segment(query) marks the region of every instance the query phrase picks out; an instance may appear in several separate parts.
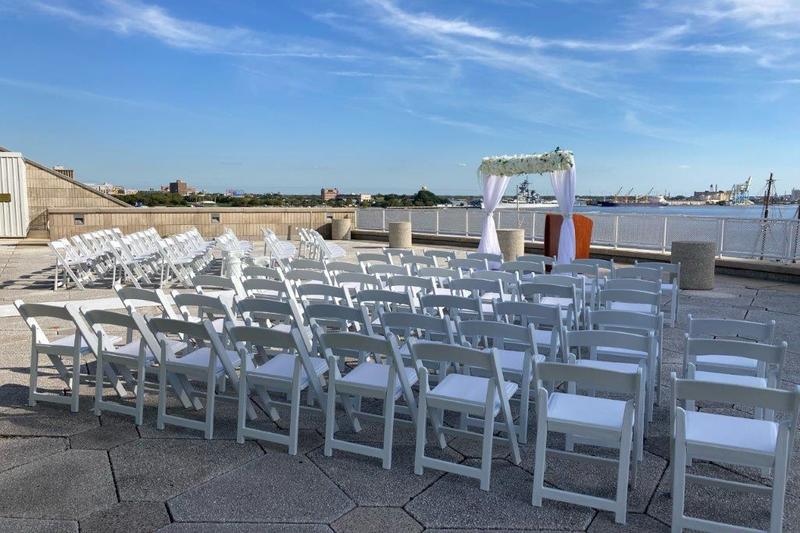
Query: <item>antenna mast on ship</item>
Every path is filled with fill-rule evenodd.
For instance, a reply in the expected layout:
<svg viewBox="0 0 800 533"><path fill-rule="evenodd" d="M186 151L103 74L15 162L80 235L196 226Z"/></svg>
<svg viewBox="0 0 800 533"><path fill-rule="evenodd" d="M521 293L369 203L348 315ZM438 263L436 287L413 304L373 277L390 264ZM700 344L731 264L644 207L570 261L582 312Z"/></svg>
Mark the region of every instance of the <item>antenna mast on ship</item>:
<svg viewBox="0 0 800 533"><path fill-rule="evenodd" d="M766 246L767 233L769 224L768 217L769 219L769 210L772 193L772 189L775 181L773 177L773 173L771 172L768 179L763 202L762 223L762 231L761 254L760 259L763 260Z"/></svg>

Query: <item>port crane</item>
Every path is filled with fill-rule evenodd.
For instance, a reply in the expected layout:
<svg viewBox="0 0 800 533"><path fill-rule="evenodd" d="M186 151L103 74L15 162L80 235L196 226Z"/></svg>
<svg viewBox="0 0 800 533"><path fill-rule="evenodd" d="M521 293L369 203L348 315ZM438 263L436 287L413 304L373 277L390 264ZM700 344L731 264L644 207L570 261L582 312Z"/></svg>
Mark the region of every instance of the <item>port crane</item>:
<svg viewBox="0 0 800 533"><path fill-rule="evenodd" d="M752 180L752 177L748 177L744 183L736 184L733 185L730 192L730 202L735 205L744 205L751 204L749 198L750 188Z"/></svg>

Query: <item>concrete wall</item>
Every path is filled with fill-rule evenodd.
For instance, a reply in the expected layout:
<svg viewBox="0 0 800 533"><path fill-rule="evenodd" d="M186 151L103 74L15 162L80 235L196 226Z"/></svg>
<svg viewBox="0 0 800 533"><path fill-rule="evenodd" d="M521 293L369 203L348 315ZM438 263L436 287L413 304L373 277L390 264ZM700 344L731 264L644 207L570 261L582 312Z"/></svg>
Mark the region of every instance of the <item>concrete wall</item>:
<svg viewBox="0 0 800 533"><path fill-rule="evenodd" d="M99 192L42 165L26 159L27 188L30 217L29 235L33 232L41 232L47 230L47 210L53 208L95 208L128 206L124 202Z"/></svg>
<svg viewBox="0 0 800 533"><path fill-rule="evenodd" d="M355 218L357 211L353 208L202 208L179 207L175 208L52 208L47 213L50 240L54 240L99 229L118 227L126 234L154 226L163 237L195 227L207 238L215 237L223 232L225 228L231 228L240 238L259 241L263 240L261 228L270 228L282 239L297 239L296 227L304 227L316 229L326 237L330 236L330 220L336 218Z"/></svg>

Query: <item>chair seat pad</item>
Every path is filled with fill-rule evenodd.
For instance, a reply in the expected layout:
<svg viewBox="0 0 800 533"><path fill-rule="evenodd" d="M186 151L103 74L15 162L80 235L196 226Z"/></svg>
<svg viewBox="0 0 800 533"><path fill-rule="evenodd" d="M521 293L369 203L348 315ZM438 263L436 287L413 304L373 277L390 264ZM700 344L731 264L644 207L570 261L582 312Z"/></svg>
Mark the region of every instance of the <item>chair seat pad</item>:
<svg viewBox="0 0 800 533"><path fill-rule="evenodd" d="M764 378L753 376L740 375L702 371L696 371L694 378L695 380L740 385L759 388L767 388L767 380Z"/></svg>
<svg viewBox="0 0 800 533"><path fill-rule="evenodd" d="M195 369L203 369L208 368L210 352L210 348L206 347L202 347L186 354L180 355L169 359L170 365L180 365L194 368ZM238 367L240 362L238 352L231 350L226 350L223 356L228 358L234 368ZM218 374L224 371L224 367L219 358L216 358L215 365L215 370Z"/></svg>
<svg viewBox="0 0 800 533"><path fill-rule="evenodd" d="M610 309L615 310L624 311L628 311L642 313L653 313L653 306L646 304L637 303L621 302L610 302Z"/></svg>
<svg viewBox="0 0 800 533"><path fill-rule="evenodd" d="M69 347L74 346L75 340L75 334L70 335L58 338L46 344L63 347ZM121 338L117 336L111 336L105 335L104 339L112 344L116 344L122 342ZM90 349L85 339L81 335L81 351L84 352Z"/></svg>
<svg viewBox="0 0 800 533"><path fill-rule="evenodd" d="M648 352L618 347L612 347L598 346L596 350L598 355L629 357L631 358L644 359L648 358Z"/></svg>
<svg viewBox="0 0 800 533"><path fill-rule="evenodd" d="M535 329L535 341L538 346L545 346L549 348L553 342L554 336L554 332L540 329ZM558 345L560 341L558 336L558 332L556 329L555 334L555 344Z"/></svg>
<svg viewBox="0 0 800 533"><path fill-rule="evenodd" d="M378 390L385 390L388 383L390 365L368 362L364 362L359 364L342 378L337 381L372 388ZM412 368L408 367L403 367L402 371L404 371L410 385L414 385L418 379L416 371ZM402 386L399 376L395 376L395 380L394 389L395 399L399 398L402 393Z"/></svg>
<svg viewBox="0 0 800 533"><path fill-rule="evenodd" d="M523 372L523 365L525 356L525 352L521 351L502 349L498 349L497 352L500 365L503 372L510 372L520 374ZM531 381L533 378L533 367L536 362L542 362L545 358L542 356L537 354L535 361L531 360Z"/></svg>
<svg viewBox="0 0 800 533"><path fill-rule="evenodd" d="M706 365L725 366L738 369L755 371L758 367L758 360L750 358L738 356L720 355L698 355L696 358L696 362L701 365L706 364Z"/></svg>
<svg viewBox="0 0 800 533"><path fill-rule="evenodd" d="M587 359L578 359L575 364L582 366L607 370L631 374L636 373L640 368L638 364L616 362L602 361Z"/></svg>
<svg viewBox="0 0 800 533"><path fill-rule="evenodd" d="M451 289L444 287L435 287L434 289L434 293L432 294L441 295L452 295L453 293Z"/></svg>
<svg viewBox="0 0 800 533"><path fill-rule="evenodd" d="M551 393L548 400L547 413L548 420L589 426L618 431L622 429L626 401L562 393Z"/></svg>
<svg viewBox="0 0 800 533"><path fill-rule="evenodd" d="M569 307L575 302L570 298L557 297L545 296L540 299L540 303L544 305L553 306L559 305L563 308Z"/></svg>
<svg viewBox="0 0 800 533"><path fill-rule="evenodd" d="M264 364L247 372L248 376L281 380L289 382L292 380L296 355L285 353L280 353L271 358ZM316 376L320 376L326 372L328 368L326 361L320 357L310 357L312 369ZM308 385L309 381L308 375L305 368L301 367L300 374L300 387L304 388Z"/></svg>
<svg viewBox="0 0 800 533"><path fill-rule="evenodd" d="M712 445L735 450L743 450L771 454L775 452L779 427L777 423L771 421L729 416L712 413L690 411L686 413L686 439L689 444Z"/></svg>
<svg viewBox="0 0 800 533"><path fill-rule="evenodd" d="M464 375L464 374L453 373L448 375L429 393L428 397L433 399L454 400L477 407L481 407L485 405L487 390L489 379L484 377ZM506 398L511 398L517 391L519 385L510 381L504 381ZM495 391L494 416L500 411L500 397Z"/></svg>
<svg viewBox="0 0 800 533"><path fill-rule="evenodd" d="M225 320L224 318L219 318L212 321L212 324L216 332L221 334L224 330L224 326ZM246 324L242 319L235 318L233 322L233 326L245 326Z"/></svg>
<svg viewBox="0 0 800 533"><path fill-rule="evenodd" d="M140 346L140 340L136 340L121 346L115 346L111 352L116 355L124 355L134 359L138 357ZM168 340L167 343L168 347L174 352L182 350L186 348L186 343L178 340ZM150 363L155 362L156 358L150 349L146 345L145 350L145 357L147 362Z"/></svg>

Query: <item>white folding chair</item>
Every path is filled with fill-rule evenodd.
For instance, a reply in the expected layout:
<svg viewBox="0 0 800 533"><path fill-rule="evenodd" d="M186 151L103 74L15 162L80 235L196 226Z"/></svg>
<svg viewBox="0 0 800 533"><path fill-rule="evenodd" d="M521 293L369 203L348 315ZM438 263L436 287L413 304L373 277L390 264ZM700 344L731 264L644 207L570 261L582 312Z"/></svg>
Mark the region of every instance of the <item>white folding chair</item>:
<svg viewBox="0 0 800 533"><path fill-rule="evenodd" d="M562 363L545 362L536 364L535 372L538 387L537 410L537 428L533 483L532 505L540 507L544 498L613 512L617 523L626 524L629 477L633 487L636 482L637 462L633 460L633 468L630 474L631 454L634 438L636 404L641 401L641 372L628 373ZM544 486L547 455L564 456L597 464L617 464L616 494L614 498L610 499ZM620 450L618 458L614 459L547 448L548 432L562 433L568 436L590 439L596 445ZM578 385L592 389L599 389L633 398L628 400L595 397L577 394ZM550 392L543 386L543 382L568 382L573 393Z"/></svg>
<svg viewBox="0 0 800 533"><path fill-rule="evenodd" d="M652 385L654 381L651 377L656 358L656 344L653 332L644 335L617 331L601 330L588 330L572 331L562 328L562 353L563 361L590 368L595 368L629 374L640 374L641 389L636 404L636 420L634 426L634 440L636 457L639 462L643 459L643 443L647 430L647 422L652 419ZM567 449L571 451L576 441L569 435L567 441Z"/></svg>
<svg viewBox="0 0 800 533"><path fill-rule="evenodd" d="M533 380L533 366L536 361L543 361L544 357L538 354L535 328L533 324L525 326L486 320L472 320L462 321L457 318L455 322L460 342L463 346L488 350L493 349L497 356L500 367L505 379L518 384L519 396L519 423L514 425L518 440L522 445L527 443L530 391ZM462 429L472 421L468 415L462 415Z"/></svg>
<svg viewBox="0 0 800 533"><path fill-rule="evenodd" d="M412 342L411 348L419 377L419 410L416 422L416 444L414 472L422 476L425 467L479 479L481 490L489 491L496 418L502 412L506 436L503 440L510 446L514 463L519 464L521 459L508 398L517 391L517 384L504 379L496 349L485 350L425 341ZM481 438L482 444L480 468L425 456L427 419L428 411L440 448L446 448L444 432L469 438ZM454 372L449 373L431 390L427 368L422 364L422 360L439 362L480 371L483 376L465 374ZM482 433L476 433L467 429L443 428L443 413L446 410L484 419Z"/></svg>
<svg viewBox="0 0 800 533"><path fill-rule="evenodd" d="M560 305L552 306L527 302L503 302L496 299L493 303L495 316L495 320L503 322L525 326L533 324L535 328L535 338L538 352L544 352L548 360L554 360L558 356L561 337L561 328L566 324Z"/></svg>
<svg viewBox="0 0 800 533"><path fill-rule="evenodd" d="M454 251L442 250L426 250L423 252L423 256L433 258L435 262L435 267L443 267L447 266L450 260L456 258L456 254Z"/></svg>
<svg viewBox="0 0 800 533"><path fill-rule="evenodd" d="M237 442L242 443L248 437L286 445L290 455L297 455L300 409L305 406L301 406L301 393L310 388L311 401L316 400L324 412L325 400L320 379L328 369L325 359L310 356L302 333L294 326L288 332L251 326L234 326L229 329L230 336L236 344L241 362L239 390L239 406L237 418ZM268 412L274 412L273 405L287 405L272 398L269 393L274 392L286 395L290 411L288 436L274 431L262 430L247 426L247 409L250 390L255 391L266 405ZM279 418L273 416L274 422Z"/></svg>
<svg viewBox="0 0 800 533"><path fill-rule="evenodd" d="M686 344L684 356L684 378L710 382L734 384L756 388L780 388L782 371L787 349L787 343L783 342L775 345L737 340L692 338L686 333ZM720 356L721 354L741 360L745 359L753 361L756 368L761 368L757 375L748 375L739 373L721 372L706 370L697 370L698 358L705 356ZM758 418L764 417L765 413L756 412ZM765 414L769 419L771 414Z"/></svg>
<svg viewBox="0 0 800 533"><path fill-rule="evenodd" d="M677 322L677 317L679 301L680 279L680 263L641 262L635 260L635 267L648 268L658 270L662 276L660 280L661 284L662 304L669 304L669 326L674 327Z"/></svg>
<svg viewBox="0 0 800 533"><path fill-rule="evenodd" d="M329 373L324 453L329 458L336 449L382 459L383 469L391 469L393 434L395 419L395 403L402 397L412 422L417 418L417 407L411 388L417 381L417 375L414 369L403 365L396 338L389 332L386 337L368 336L350 332L317 333L317 338L328 362ZM375 420L383 423L383 445L379 448L335 438L335 407L337 395L341 397L342 404L350 407L350 416L356 419ZM340 372L339 354L342 350L346 353L356 352L360 354L358 364L343 376ZM383 411L381 416L359 410L361 397L383 399Z"/></svg>
<svg viewBox="0 0 800 533"><path fill-rule="evenodd" d="M684 528L695 530L719 532L764 531L778 533L783 530L784 500L790 461L800 413L800 386L795 386L792 391L756 388L726 383L679 379L672 373L673 406L671 411L672 475L672 531L682 532ZM706 486L767 495L771 496L770 523L767 529L755 529L685 515L685 498L686 480ZM711 461L722 464L758 468L764 471L772 471L772 487L685 473L692 459ZM780 421L751 419L730 414L694 411L688 405L699 401L733 403L782 414Z"/></svg>
<svg viewBox="0 0 800 533"><path fill-rule="evenodd" d="M234 350L229 350L224 347L217 333L208 319L198 323L162 318L150 318L147 324L156 336L160 346L159 383L159 398L157 422L157 428L161 430L168 424L202 431L206 439L213 439L215 405L217 385L227 377L232 383L237 392L239 383L236 368L240 365L239 354ZM205 384L205 415L203 420L192 419L167 412L167 385L169 372L181 376L189 394L193 396L197 394L189 381L198 381ZM186 343L186 347L179 350L173 349L177 346L172 341L177 339ZM248 413L251 418L255 418L255 410L248 403Z"/></svg>
<svg viewBox="0 0 800 533"><path fill-rule="evenodd" d="M688 319L689 324L688 331L688 338L713 338L737 340L773 344L776 324L775 319L764 323L745 320L709 318L696 318L689 314ZM765 368L752 358L740 357L731 354L720 353L697 355L694 359L695 370L734 374L738 374L766 378Z"/></svg>

